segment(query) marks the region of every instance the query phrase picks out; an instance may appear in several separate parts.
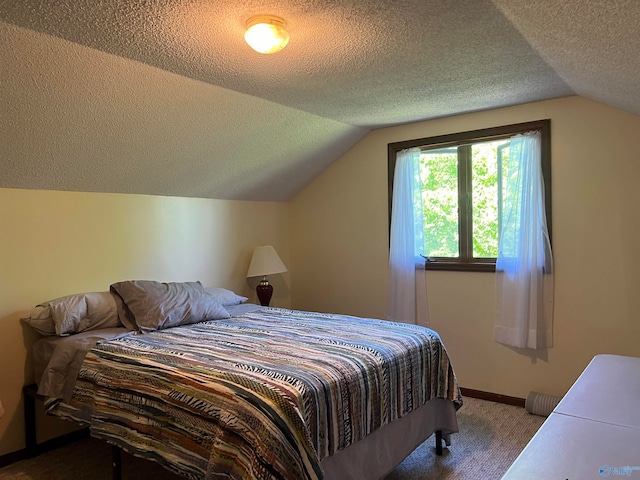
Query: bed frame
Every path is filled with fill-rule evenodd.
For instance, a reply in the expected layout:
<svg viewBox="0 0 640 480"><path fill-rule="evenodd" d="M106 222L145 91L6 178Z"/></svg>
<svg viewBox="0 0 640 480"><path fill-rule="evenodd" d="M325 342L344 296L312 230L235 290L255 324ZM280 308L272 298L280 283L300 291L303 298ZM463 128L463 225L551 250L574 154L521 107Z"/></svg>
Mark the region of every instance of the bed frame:
<svg viewBox="0 0 640 480"><path fill-rule="evenodd" d="M44 401L45 397L37 394L37 384L31 384L23 387L25 438L26 445L25 452L27 458L32 458L41 453L37 443L36 428L36 400ZM395 423L400 423L413 424L416 429L422 431L414 441L415 445L410 451L398 453L400 462L430 436L435 432L435 452L439 457L443 452L443 433L441 429L430 430L427 425L433 422L433 412L429 411L427 415L412 413ZM112 458L112 480L122 480L122 467L121 448L111 444ZM448 400L435 399L434 409L450 408L447 406ZM389 424L380 429L396 429L404 434L406 429L397 425ZM398 464L398 458L388 459L394 466ZM448 439L445 444L449 445ZM336 468L330 465L329 468Z"/></svg>

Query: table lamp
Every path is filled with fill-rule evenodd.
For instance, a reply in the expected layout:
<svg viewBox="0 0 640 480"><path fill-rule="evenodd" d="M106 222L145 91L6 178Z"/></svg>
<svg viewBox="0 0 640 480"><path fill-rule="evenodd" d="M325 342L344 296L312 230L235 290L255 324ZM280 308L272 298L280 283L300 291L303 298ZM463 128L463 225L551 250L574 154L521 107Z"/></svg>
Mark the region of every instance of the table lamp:
<svg viewBox="0 0 640 480"><path fill-rule="evenodd" d="M268 283L266 276L286 272L287 269L273 247L274 246L262 246L255 248L252 257L249 268L247 273L247 277L251 277L262 276L262 279L256 288L257 296L262 306L269 306L273 291L273 286Z"/></svg>

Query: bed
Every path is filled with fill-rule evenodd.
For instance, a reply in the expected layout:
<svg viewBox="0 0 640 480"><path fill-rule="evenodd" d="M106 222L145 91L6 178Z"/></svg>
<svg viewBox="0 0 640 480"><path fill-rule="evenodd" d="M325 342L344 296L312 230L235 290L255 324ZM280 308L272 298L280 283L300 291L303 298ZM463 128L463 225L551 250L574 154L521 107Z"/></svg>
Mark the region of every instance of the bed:
<svg viewBox="0 0 640 480"><path fill-rule="evenodd" d="M162 293L167 284L154 283L149 296L149 282L122 282L126 288L111 288L119 321L64 335L50 335L35 343L33 352L39 394L44 396L47 413L88 426L92 435L137 456L159 462L169 470L187 478L288 479L381 479L434 432L441 433L449 445L449 435L458 431L455 412L463 403L448 353L436 332L419 326L357 317L264 307L244 303L245 298L223 290L225 299L196 285L178 300Z"/></svg>

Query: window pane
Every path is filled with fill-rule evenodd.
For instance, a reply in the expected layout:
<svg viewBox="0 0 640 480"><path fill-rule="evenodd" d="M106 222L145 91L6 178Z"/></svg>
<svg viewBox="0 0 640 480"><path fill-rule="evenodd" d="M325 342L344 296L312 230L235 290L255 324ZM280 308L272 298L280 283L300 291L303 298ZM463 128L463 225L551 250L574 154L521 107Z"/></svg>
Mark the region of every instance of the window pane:
<svg viewBox="0 0 640 480"><path fill-rule="evenodd" d="M509 140L498 140L494 141L479 143L472 145L472 220L473 258L496 258L498 253L498 165L508 149Z"/></svg>
<svg viewBox="0 0 640 480"><path fill-rule="evenodd" d="M423 186L423 207L425 223L425 251L427 256L438 257L459 257L458 198L458 171L457 148L446 148L422 152L420 157L421 175Z"/></svg>

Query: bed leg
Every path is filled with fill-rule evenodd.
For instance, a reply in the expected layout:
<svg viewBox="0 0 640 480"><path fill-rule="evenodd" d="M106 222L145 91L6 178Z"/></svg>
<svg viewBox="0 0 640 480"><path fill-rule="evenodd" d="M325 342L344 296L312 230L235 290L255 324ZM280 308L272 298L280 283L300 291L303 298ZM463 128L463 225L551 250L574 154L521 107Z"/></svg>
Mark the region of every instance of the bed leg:
<svg viewBox="0 0 640 480"><path fill-rule="evenodd" d="M112 445L112 476L113 480L121 480L121 472L122 468L121 461L121 451L119 447Z"/></svg>
<svg viewBox="0 0 640 480"><path fill-rule="evenodd" d="M26 458L34 458L38 453L38 448L36 434L36 425L35 400L37 396L37 387L34 385L28 385L23 387L23 391L25 432L26 454Z"/></svg>
<svg viewBox="0 0 640 480"><path fill-rule="evenodd" d="M437 430L435 431L436 451L436 455L440 456L443 452L442 441L442 432L441 430Z"/></svg>

